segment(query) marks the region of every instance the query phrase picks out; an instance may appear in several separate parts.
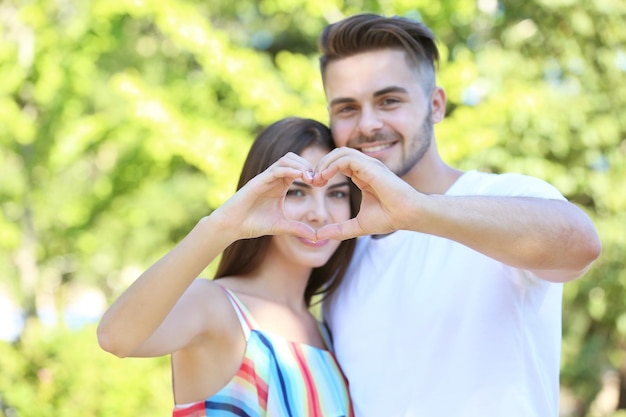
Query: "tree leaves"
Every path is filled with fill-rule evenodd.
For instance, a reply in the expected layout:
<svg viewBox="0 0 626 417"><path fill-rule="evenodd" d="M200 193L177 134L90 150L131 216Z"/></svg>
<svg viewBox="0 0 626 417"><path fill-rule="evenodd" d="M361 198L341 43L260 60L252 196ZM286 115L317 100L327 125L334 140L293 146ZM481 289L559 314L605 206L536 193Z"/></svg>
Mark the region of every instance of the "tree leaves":
<svg viewBox="0 0 626 417"><path fill-rule="evenodd" d="M254 2L171 0L57 2L52 0L8 1L0 4L0 249L7 256L0 258L6 288L32 316L45 299L43 290L61 295L63 287L87 283L114 297L141 270L173 245L196 222L232 194L251 140L259 129L281 117L296 115L328 120L318 69L317 36L325 25L351 13L370 11L421 18L438 34L442 55L437 81L448 91L448 115L436 128L439 147L447 162L464 169L521 172L547 179L594 218L603 241L604 254L587 276L565 286L563 381L587 406L599 388L601 367L621 369L624 363L626 279L623 255L626 251L626 84L626 8L622 0L578 1L407 1L264 0Z"/></svg>

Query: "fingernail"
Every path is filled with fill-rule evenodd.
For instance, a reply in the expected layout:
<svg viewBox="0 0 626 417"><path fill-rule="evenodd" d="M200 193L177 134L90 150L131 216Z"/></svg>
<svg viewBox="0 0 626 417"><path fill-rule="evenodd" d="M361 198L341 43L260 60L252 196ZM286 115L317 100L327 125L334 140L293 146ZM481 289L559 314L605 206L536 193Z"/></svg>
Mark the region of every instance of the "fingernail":
<svg viewBox="0 0 626 417"><path fill-rule="evenodd" d="M305 175L309 180L312 180L314 177L314 173L311 171L307 171L306 170Z"/></svg>

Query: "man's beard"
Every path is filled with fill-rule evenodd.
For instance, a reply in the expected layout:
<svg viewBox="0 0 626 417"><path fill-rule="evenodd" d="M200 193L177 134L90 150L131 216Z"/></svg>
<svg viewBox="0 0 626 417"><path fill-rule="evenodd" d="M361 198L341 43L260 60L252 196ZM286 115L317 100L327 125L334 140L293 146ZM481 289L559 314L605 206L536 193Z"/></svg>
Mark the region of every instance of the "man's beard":
<svg viewBox="0 0 626 417"><path fill-rule="evenodd" d="M431 145L433 137L434 128L431 122L432 111L432 107L429 106L428 115L423 119L420 131L415 135L409 138L411 147L406 150L407 154L404 154L399 166L395 167L387 166L396 176L403 177L411 171L423 157L426 153ZM377 132L370 136L359 136L353 144L376 143L383 143L396 142L407 146L407 138L402 138L397 132Z"/></svg>
<svg viewBox="0 0 626 417"><path fill-rule="evenodd" d="M431 145L434 130L432 125L429 111L428 117L424 120L419 133L410 138L412 146L408 151L408 153L405 158L401 161L401 166L392 170L397 176L402 177L406 175L416 166L426 153Z"/></svg>

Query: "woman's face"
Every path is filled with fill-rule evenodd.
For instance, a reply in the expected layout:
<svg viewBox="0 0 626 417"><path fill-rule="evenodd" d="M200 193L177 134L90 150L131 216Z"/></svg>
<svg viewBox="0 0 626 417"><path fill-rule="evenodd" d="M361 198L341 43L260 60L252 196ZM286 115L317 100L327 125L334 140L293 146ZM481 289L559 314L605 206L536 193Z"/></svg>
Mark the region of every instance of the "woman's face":
<svg viewBox="0 0 626 417"><path fill-rule="evenodd" d="M337 174L323 187L314 187L299 181L294 181L287 193L284 202L284 211L287 217L307 224L313 228L317 229L327 224L343 222L350 218L350 189L347 177L342 174ZM291 261L313 268L325 265L338 247L341 241L325 240L315 242L300 237L285 235L273 236L270 244L271 250L276 250ZM315 166L321 158L328 153L327 149L317 146L311 146L304 149L301 156Z"/></svg>

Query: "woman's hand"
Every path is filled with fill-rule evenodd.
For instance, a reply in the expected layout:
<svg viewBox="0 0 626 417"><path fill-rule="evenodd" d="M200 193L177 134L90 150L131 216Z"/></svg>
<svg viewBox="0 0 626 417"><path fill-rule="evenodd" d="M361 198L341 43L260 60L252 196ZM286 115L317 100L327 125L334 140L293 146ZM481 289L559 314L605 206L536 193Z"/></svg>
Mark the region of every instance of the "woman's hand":
<svg viewBox="0 0 626 417"><path fill-rule="evenodd" d="M316 239L315 230L306 224L286 217L283 208L284 198L294 180L299 179L310 184L314 169L309 162L298 155L290 152L277 161L263 172L254 177L211 215L217 217L225 230L231 230L237 232L233 240L251 238L268 235L291 234L312 240Z"/></svg>

